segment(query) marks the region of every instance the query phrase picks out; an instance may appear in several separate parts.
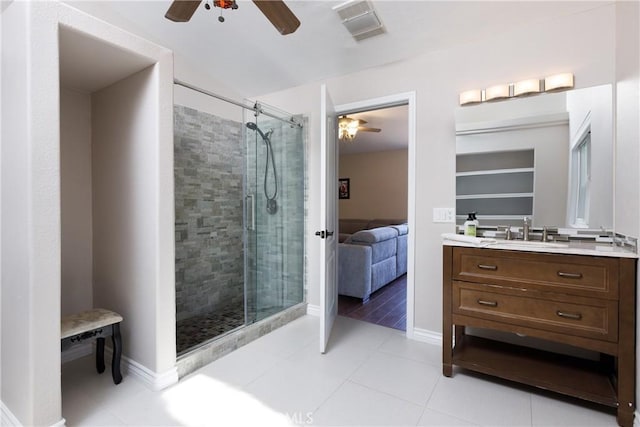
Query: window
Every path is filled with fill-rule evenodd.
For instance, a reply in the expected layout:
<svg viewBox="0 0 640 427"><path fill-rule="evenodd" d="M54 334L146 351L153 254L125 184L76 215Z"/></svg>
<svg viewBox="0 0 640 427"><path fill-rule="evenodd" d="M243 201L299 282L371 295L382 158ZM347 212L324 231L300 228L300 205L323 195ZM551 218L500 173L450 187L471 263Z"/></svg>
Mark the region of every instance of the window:
<svg viewBox="0 0 640 427"><path fill-rule="evenodd" d="M573 193L575 198L574 201L575 205L573 223L577 227L588 227L589 207L589 195L591 176L591 134L589 129L582 136L579 142L574 148L572 153L574 168L574 175L573 179L574 185Z"/></svg>

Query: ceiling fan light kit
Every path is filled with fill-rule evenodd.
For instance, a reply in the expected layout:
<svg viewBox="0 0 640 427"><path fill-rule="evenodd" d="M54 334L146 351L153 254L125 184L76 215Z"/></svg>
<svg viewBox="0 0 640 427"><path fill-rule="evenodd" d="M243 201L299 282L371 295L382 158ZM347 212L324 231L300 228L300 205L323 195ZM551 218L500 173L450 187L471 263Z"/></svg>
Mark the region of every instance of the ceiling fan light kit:
<svg viewBox="0 0 640 427"><path fill-rule="evenodd" d="M253 0L253 2L278 31L280 34L285 35L295 32L300 25L300 22L296 16L282 0ZM188 22L196 11L202 0L174 0L165 14L165 18L175 22ZM214 0L212 4L222 10L227 9L237 10L238 6L236 0ZM207 0L204 7L208 10L212 9ZM218 19L221 22L225 22L222 13Z"/></svg>
<svg viewBox="0 0 640 427"><path fill-rule="evenodd" d="M362 126L368 122L360 119L351 118L346 116L341 116L338 120L338 135L340 140L346 142L352 142L357 134L358 131L373 132L379 132L382 130L378 128L373 128Z"/></svg>
<svg viewBox="0 0 640 427"><path fill-rule="evenodd" d="M347 116L343 116L338 120L339 134L339 139L343 141L350 142L354 139L357 133L360 124L359 120L346 117Z"/></svg>

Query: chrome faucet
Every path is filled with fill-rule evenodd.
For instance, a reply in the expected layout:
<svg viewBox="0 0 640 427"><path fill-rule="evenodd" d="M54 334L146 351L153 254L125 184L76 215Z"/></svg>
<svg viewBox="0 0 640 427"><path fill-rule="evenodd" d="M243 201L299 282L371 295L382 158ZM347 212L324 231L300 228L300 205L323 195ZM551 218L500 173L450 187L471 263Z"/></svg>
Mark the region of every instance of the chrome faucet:
<svg viewBox="0 0 640 427"><path fill-rule="evenodd" d="M512 240L513 236L512 238L511 226L507 226L506 228L505 239L508 240Z"/></svg>
<svg viewBox="0 0 640 427"><path fill-rule="evenodd" d="M524 241L529 241L529 226L530 226L528 217L524 217L523 231L522 232Z"/></svg>

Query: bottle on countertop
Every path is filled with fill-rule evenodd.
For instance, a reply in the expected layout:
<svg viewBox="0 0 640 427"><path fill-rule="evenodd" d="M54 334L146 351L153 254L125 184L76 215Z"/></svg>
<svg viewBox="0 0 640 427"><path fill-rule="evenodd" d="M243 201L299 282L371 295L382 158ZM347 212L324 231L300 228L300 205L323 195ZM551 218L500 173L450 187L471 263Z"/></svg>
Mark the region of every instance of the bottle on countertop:
<svg viewBox="0 0 640 427"><path fill-rule="evenodd" d="M476 236L477 225L478 221L475 217L475 212L471 212L473 213L468 213L468 217L466 221L464 223L464 235L469 236Z"/></svg>
<svg viewBox="0 0 640 427"><path fill-rule="evenodd" d="M476 232L479 226L479 220L477 218L477 212L471 212L471 216L476 226Z"/></svg>

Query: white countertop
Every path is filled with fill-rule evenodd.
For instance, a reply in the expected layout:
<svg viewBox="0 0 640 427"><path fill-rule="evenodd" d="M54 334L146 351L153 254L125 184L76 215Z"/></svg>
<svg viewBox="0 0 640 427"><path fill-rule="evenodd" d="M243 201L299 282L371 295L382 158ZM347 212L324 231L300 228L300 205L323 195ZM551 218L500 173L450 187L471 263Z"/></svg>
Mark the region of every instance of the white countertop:
<svg viewBox="0 0 640 427"><path fill-rule="evenodd" d="M623 258L639 258L638 254L622 247L614 246L610 243L598 243L591 241L582 241L554 242L546 243L533 241L525 242L514 240L496 240L495 243L487 243L477 244L455 240L443 239L443 245L478 248L483 248L503 250L512 250L549 253L578 255L601 256Z"/></svg>

